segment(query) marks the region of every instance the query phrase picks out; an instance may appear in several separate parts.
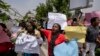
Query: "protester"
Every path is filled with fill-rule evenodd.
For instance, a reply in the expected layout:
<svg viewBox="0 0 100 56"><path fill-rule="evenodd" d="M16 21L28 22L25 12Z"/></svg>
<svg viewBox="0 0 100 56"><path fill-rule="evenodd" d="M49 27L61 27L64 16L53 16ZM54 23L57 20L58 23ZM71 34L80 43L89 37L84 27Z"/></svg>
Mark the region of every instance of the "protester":
<svg viewBox="0 0 100 56"><path fill-rule="evenodd" d="M44 40L43 35L44 34L40 34L42 33L38 30L36 24L37 26L37 21L35 20L31 20L30 22L32 26L33 30L34 32L35 30L35 34L43 38L40 38ZM41 43L41 40L38 42Z"/></svg>
<svg viewBox="0 0 100 56"><path fill-rule="evenodd" d="M61 43L66 41L65 36L65 35L61 33L61 26L59 24L55 23L52 28L52 30L40 29L44 34L46 36L48 43L48 56L54 56L54 55L53 51L55 46L61 44Z"/></svg>
<svg viewBox="0 0 100 56"><path fill-rule="evenodd" d="M10 37L11 35L7 28L5 24L1 23L0 24L0 56L6 56L10 55L10 51L13 46L13 45L10 40Z"/></svg>
<svg viewBox="0 0 100 56"><path fill-rule="evenodd" d="M15 25L12 27L10 31L11 31L11 38L12 36L11 40L14 45L15 45L14 48L13 47L15 55L18 55L22 53L20 53L15 51L16 44L15 44L16 40L20 33L24 32L25 30L26 25L25 27L26 23L26 22L22 20L19 22L19 25Z"/></svg>
<svg viewBox="0 0 100 56"><path fill-rule="evenodd" d="M17 37L15 51L17 52L18 51L22 52L22 56L39 56L40 52L39 53L40 49L39 44L43 43L42 42L42 40L39 32L35 30L35 29L34 27L34 31L32 25L31 24L27 22L26 25L25 30L22 34L21 32L19 36L23 35L23 34L25 35L19 38L23 38L21 40L17 40L19 39ZM18 44L17 45L18 42L19 41L21 42Z"/></svg>
<svg viewBox="0 0 100 56"><path fill-rule="evenodd" d="M67 20L68 27L69 26L73 25L72 24L72 20L73 21L71 18Z"/></svg>
<svg viewBox="0 0 100 56"><path fill-rule="evenodd" d="M78 22L77 18L74 18L72 24L72 26L78 26L79 25Z"/></svg>
<svg viewBox="0 0 100 56"><path fill-rule="evenodd" d="M32 25L33 29L36 29L37 27L36 28L37 22L34 18L34 20L29 21ZM40 31L41 36L43 40L44 41L45 41L45 37L43 33Z"/></svg>
<svg viewBox="0 0 100 56"><path fill-rule="evenodd" d="M93 17L91 20L91 25L87 28L87 32L85 42L86 40L85 47L86 47L84 51L83 52L83 56L86 56L86 54L89 50L90 53L89 56L95 56L95 52L96 42L96 38L98 37L99 33L99 27L98 26L99 22L99 18L97 17Z"/></svg>

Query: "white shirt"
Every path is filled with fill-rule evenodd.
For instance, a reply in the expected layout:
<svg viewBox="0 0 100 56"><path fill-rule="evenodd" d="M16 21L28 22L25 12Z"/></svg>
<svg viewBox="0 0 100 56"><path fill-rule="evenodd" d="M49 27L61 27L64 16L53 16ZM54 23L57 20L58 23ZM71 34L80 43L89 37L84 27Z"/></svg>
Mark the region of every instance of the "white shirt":
<svg viewBox="0 0 100 56"><path fill-rule="evenodd" d="M40 49L38 40L40 41L44 41L40 38L40 39L37 40L36 36L29 35L24 33L23 33L17 38L15 46L15 50L16 52L29 53L35 53L40 54L39 50L40 52Z"/></svg>

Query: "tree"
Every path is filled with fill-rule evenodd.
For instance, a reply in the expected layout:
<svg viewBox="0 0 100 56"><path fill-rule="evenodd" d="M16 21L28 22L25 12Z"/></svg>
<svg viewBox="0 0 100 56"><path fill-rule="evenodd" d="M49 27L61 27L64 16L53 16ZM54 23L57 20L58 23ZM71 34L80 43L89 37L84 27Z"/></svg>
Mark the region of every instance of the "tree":
<svg viewBox="0 0 100 56"><path fill-rule="evenodd" d="M52 12L53 10L53 5L52 0L47 0L46 3L46 7L48 12Z"/></svg>
<svg viewBox="0 0 100 56"><path fill-rule="evenodd" d="M11 6L1 0L0 1L0 10L1 8L0 13L0 19L3 21L5 21L9 19L9 16L5 13L1 11L7 11L8 12L10 7Z"/></svg>
<svg viewBox="0 0 100 56"><path fill-rule="evenodd" d="M5 21L9 19L8 17L10 17L5 13L1 13L0 15L0 19L3 21Z"/></svg>
<svg viewBox="0 0 100 56"><path fill-rule="evenodd" d="M0 8L6 11L8 11L10 7L10 5L8 5L8 4L1 0L0 1Z"/></svg>
<svg viewBox="0 0 100 56"><path fill-rule="evenodd" d="M69 0L52 0L53 5L56 9L56 11L62 13L66 14L68 12L69 8Z"/></svg>
<svg viewBox="0 0 100 56"><path fill-rule="evenodd" d="M37 14L36 12L36 19L39 20L43 18L43 17L47 17L47 13L48 13L46 5L42 3L42 4L39 5L36 10Z"/></svg>
<svg viewBox="0 0 100 56"><path fill-rule="evenodd" d="M57 13L62 13L65 14L69 17L71 16L71 13L69 12L69 0L46 0L46 4L41 4L37 7L36 12L37 12L36 17L37 19L40 19L44 17L47 17L48 14L48 12L54 12L54 10L55 10ZM54 9L55 8L55 9Z"/></svg>

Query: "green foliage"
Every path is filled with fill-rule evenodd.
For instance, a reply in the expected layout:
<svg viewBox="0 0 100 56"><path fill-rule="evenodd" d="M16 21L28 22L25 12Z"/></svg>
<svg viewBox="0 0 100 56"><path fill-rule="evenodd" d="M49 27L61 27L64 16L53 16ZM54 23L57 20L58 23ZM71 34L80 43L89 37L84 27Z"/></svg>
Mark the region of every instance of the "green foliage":
<svg viewBox="0 0 100 56"><path fill-rule="evenodd" d="M37 14L36 15L36 19L39 20L43 17L46 17L48 12L47 9L46 5L42 3L41 5L40 3L40 7L39 5L36 10Z"/></svg>
<svg viewBox="0 0 100 56"><path fill-rule="evenodd" d="M0 18L3 22L4 21L8 20L9 17L8 16L6 13L2 13L0 14Z"/></svg>
<svg viewBox="0 0 100 56"><path fill-rule="evenodd" d="M53 10L53 5L52 0L47 0L46 5L46 7L48 12L52 12Z"/></svg>
<svg viewBox="0 0 100 56"><path fill-rule="evenodd" d="M69 1L70 0L53 0L53 2L52 2L54 7L56 8L57 12L60 12L66 14L68 12L69 8L68 9Z"/></svg>
<svg viewBox="0 0 100 56"><path fill-rule="evenodd" d="M16 22L20 22L20 20L16 19L15 18Z"/></svg>
<svg viewBox="0 0 100 56"><path fill-rule="evenodd" d="M100 56L100 47L98 48L96 48L96 53L95 51L96 56Z"/></svg>
<svg viewBox="0 0 100 56"><path fill-rule="evenodd" d="M2 0L0 0L0 8L6 11L9 11L10 5L9 5Z"/></svg>
<svg viewBox="0 0 100 56"><path fill-rule="evenodd" d="M1 10L0 11L0 18L3 22L4 21L8 20L9 16L5 13L2 13L2 10L8 12L10 7L10 5L9 5L2 0L0 0L0 9L3 9Z"/></svg>
<svg viewBox="0 0 100 56"><path fill-rule="evenodd" d="M36 19L40 19L48 17L47 16L48 12L53 12L53 10L54 10L58 13L62 13L68 15L69 18L71 15L71 13L69 11L69 0L47 0L45 5L44 3L43 5L43 3L38 6L36 10L37 14L36 15ZM54 9L54 8L55 8L56 9Z"/></svg>

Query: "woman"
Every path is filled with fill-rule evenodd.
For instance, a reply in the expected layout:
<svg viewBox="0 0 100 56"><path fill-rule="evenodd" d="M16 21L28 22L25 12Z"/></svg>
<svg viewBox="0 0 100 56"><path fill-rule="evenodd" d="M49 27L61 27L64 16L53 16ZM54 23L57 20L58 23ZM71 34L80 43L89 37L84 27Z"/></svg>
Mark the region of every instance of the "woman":
<svg viewBox="0 0 100 56"><path fill-rule="evenodd" d="M33 29L32 25L30 23L26 23L26 29L25 27L24 37L22 37L21 41L22 39L22 43L20 42L22 44L20 44L22 48L21 52L24 53L21 55L26 56L39 56L40 53L39 50L40 52L39 48L40 50L39 44L41 44L41 43L37 41L41 41L42 43L42 40L39 32L34 29L36 28ZM18 45L15 46L18 47ZM22 34L23 34L23 33L22 32ZM16 43L17 43L17 42L16 41Z"/></svg>
<svg viewBox="0 0 100 56"><path fill-rule="evenodd" d="M37 29L32 27L32 24L28 23L26 24L27 27L26 27L26 30L28 35L34 36L36 38L36 42L38 42L38 44L37 47L35 47L32 50L33 53L30 52L30 53L24 53L23 56L26 56L26 55L29 56L30 55L30 56L39 56L40 53L39 52L40 51L39 49L40 49L39 44L42 44L40 42L42 42L42 38L41 38L39 31L36 30ZM29 48L29 51L31 48ZM39 42L39 41L41 41ZM34 45L34 44L33 45Z"/></svg>
<svg viewBox="0 0 100 56"><path fill-rule="evenodd" d="M46 37L48 41L48 53L49 51L48 56L54 56L54 55L53 51L55 46L60 44L61 43L66 41L65 36L65 35L61 33L61 26L59 24L55 23L52 28L52 30L39 29L44 33L44 34Z"/></svg>
<svg viewBox="0 0 100 56"><path fill-rule="evenodd" d="M2 23L0 23L0 56L7 56L7 53L9 56L9 52L10 50L13 46L10 40L10 34L7 29L6 25Z"/></svg>
<svg viewBox="0 0 100 56"><path fill-rule="evenodd" d="M36 26L37 22L36 20L31 20L30 23L32 24L33 28L33 30L37 28ZM43 40L44 42L45 40L45 39L44 35L40 30L40 34Z"/></svg>

